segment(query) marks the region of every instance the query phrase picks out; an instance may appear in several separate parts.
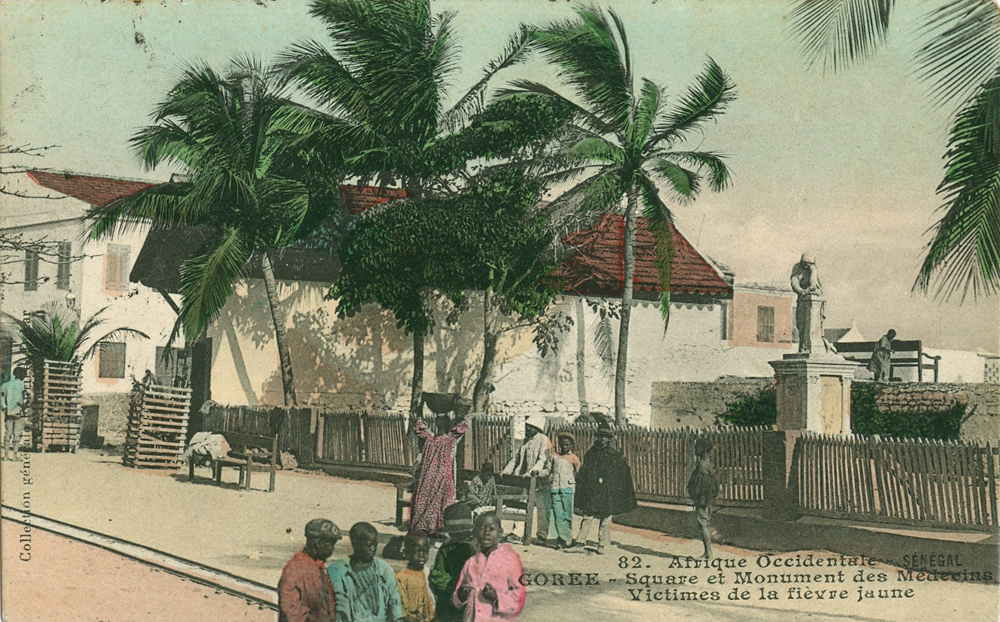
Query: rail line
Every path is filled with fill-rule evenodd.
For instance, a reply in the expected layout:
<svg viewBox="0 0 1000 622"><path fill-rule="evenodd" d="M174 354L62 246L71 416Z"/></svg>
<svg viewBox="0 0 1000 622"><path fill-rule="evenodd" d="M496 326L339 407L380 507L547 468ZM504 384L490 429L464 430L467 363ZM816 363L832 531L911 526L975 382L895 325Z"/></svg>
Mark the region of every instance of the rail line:
<svg viewBox="0 0 1000 622"><path fill-rule="evenodd" d="M150 547L111 536L75 525L5 505L0 505L0 518L46 531L99 548L230 595L246 600L248 604L277 611L277 592L273 587Z"/></svg>

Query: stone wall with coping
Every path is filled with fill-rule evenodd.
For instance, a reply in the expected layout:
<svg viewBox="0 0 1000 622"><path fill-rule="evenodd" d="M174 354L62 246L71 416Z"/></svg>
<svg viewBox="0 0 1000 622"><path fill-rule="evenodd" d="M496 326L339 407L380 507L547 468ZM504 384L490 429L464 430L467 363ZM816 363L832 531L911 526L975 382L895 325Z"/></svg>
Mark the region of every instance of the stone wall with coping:
<svg viewBox="0 0 1000 622"><path fill-rule="evenodd" d="M875 402L879 409L890 412L922 412L946 410L957 404L966 404L966 413L961 426L960 438L969 440L976 439L1000 441L1000 385L991 383L891 383L881 385L881 390L875 395Z"/></svg>
<svg viewBox="0 0 1000 622"><path fill-rule="evenodd" d="M652 425L653 429L682 427L703 428L719 424L719 418L727 409L727 405L738 400L742 397L754 394L763 389L773 386L773 378L724 378L711 382L652 382Z"/></svg>

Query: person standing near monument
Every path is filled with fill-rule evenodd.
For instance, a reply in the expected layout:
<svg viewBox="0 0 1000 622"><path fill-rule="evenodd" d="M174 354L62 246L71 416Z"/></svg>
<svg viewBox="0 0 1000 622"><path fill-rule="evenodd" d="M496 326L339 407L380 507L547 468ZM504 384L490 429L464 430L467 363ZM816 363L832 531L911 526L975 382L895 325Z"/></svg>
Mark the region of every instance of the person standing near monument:
<svg viewBox="0 0 1000 622"><path fill-rule="evenodd" d="M890 372L891 368L892 342L896 335L895 330L891 329L877 342L876 347L868 364L867 369L873 373L875 382L885 382L891 380L891 376Z"/></svg>
<svg viewBox="0 0 1000 622"><path fill-rule="evenodd" d="M579 532L573 546L581 546L586 540L594 521L598 521L598 539L596 552L602 555L609 542L609 532L613 515L633 511L637 506L631 472L621 453L612 447L613 432L607 422L602 420L599 425L593 447L587 452L576 478L576 489L575 510L582 518Z"/></svg>
<svg viewBox="0 0 1000 622"><path fill-rule="evenodd" d="M822 286L819 279L814 255L807 252L802 254L800 261L793 266L790 281L791 288L797 294L796 313L796 328L798 332L799 344L798 353L811 353L811 322L810 317L812 297L818 297L822 295Z"/></svg>
<svg viewBox="0 0 1000 622"><path fill-rule="evenodd" d="M694 505L694 515L697 522L704 548L703 559L711 559L712 555L711 542L711 526L710 522L713 504L718 492L718 485L713 472L710 461L710 455L714 445L710 437L702 436L696 440L695 447L696 466L687 483L687 492Z"/></svg>

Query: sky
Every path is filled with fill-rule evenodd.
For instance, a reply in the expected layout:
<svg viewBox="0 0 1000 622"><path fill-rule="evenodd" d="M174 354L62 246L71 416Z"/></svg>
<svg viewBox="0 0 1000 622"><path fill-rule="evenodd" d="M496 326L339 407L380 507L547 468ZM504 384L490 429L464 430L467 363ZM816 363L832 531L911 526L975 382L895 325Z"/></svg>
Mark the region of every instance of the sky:
<svg viewBox="0 0 1000 622"><path fill-rule="evenodd" d="M733 185L721 193L705 193L691 204L672 206L679 230L702 252L733 269L738 282L787 284L792 265L805 250L815 254L827 300L827 327L847 327L853 321L870 341L892 328L904 339L922 339L926 346L1000 352L1000 301L996 297L943 303L910 291L941 202L934 191L941 180L951 111L931 107L926 86L915 78L912 60L919 20L941 0L898 3L886 46L869 62L837 75L808 68L786 18L792 4L783 0L625 0L600 3L620 13L628 33L635 74L653 80L665 90L668 103L686 90L711 56L737 84L737 100L690 145L724 153L734 173ZM58 145L40 163L51 169L138 179L167 180L170 170L144 171L127 144L189 63L202 62L221 69L233 57L250 52L267 61L295 42L312 39L329 44L321 23L308 15L308 3L301 0L103 0L0 0L0 135L4 144ZM539 24L572 16L573 3L547 0L433 0L435 11L454 11L461 56L451 91L455 99L478 78L483 66L499 53L520 22ZM501 75L501 81L524 76L558 86L556 74L538 58Z"/></svg>

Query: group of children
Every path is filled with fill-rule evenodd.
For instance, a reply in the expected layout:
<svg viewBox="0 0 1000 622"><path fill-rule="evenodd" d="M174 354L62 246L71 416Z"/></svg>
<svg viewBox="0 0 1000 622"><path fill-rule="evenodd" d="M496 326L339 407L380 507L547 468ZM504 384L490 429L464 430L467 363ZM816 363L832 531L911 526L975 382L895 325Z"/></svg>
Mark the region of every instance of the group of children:
<svg viewBox="0 0 1000 622"><path fill-rule="evenodd" d="M450 539L442 545L430 570L426 569L432 545L426 535L412 533L406 536L403 548L407 566L394 574L386 562L376 557L377 532L370 523L356 523L350 530L352 555L326 564L340 533L332 522L321 519L312 520L306 527L307 546L288 562L279 583L279 622L428 622L432 620L516 620L523 608L526 594L520 557L510 545L503 543L502 525L494 512L478 514L471 526L461 520L444 524Z"/></svg>

